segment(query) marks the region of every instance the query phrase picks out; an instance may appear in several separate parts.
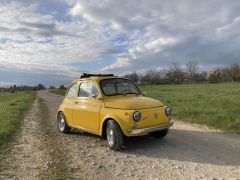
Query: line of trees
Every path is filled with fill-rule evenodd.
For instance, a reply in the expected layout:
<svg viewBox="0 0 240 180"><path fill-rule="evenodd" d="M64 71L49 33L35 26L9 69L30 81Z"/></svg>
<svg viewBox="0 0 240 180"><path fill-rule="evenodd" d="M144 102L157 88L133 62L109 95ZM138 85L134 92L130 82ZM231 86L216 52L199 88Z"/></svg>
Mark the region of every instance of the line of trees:
<svg viewBox="0 0 240 180"><path fill-rule="evenodd" d="M35 86L28 86L24 85L18 86L14 84L14 85L7 87L0 87L0 92L9 92L14 93L18 91L30 91L39 90L43 90L47 88L43 85L41 84L39 84Z"/></svg>
<svg viewBox="0 0 240 180"><path fill-rule="evenodd" d="M14 93L18 91L25 91L27 92L29 91L44 90L48 88L43 85L44 84L39 84L35 86L28 86L24 85L18 86L14 84L14 85L7 87L0 87L0 92L9 92ZM49 85L48 89L65 89L67 88L63 85L58 86L60 87L50 86Z"/></svg>
<svg viewBox="0 0 240 180"><path fill-rule="evenodd" d="M210 83L233 82L240 82L240 64L236 63L225 67L216 67L208 71L199 71L199 67L198 63L190 61L184 66L179 65L181 64L175 63L171 64L168 69L162 70L149 70L144 73L138 73L134 72L130 74L124 76L128 78L139 84L166 84L197 83ZM40 84L34 86L27 86L23 85L21 86L13 85L9 87L0 87L0 92L11 92L13 93L19 91L26 91L41 90L48 89L44 85ZM63 84L58 87L53 86L47 87L50 89L67 89Z"/></svg>
<svg viewBox="0 0 240 180"><path fill-rule="evenodd" d="M172 63L169 67L168 69L162 70L148 70L147 72L143 73L136 73L136 72L129 74L125 75L125 77L129 78L135 82L141 84L166 84L197 83L210 83L233 82L240 82L240 64L236 63L228 66L226 67L216 67L212 69L207 72L203 71L199 71L199 67L198 63L191 61L184 65L186 66L181 66L180 64L176 63Z"/></svg>

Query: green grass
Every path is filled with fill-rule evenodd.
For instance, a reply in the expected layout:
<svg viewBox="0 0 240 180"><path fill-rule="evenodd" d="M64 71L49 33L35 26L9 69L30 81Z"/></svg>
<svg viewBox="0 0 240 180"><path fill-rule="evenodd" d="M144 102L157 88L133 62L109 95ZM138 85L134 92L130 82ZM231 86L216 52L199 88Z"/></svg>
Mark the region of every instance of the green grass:
<svg viewBox="0 0 240 180"><path fill-rule="evenodd" d="M34 92L27 92L29 93L21 92L16 93L18 94L14 94L3 92L5 93L0 93L0 151L9 139L15 132L17 128L20 124L22 120L24 113L30 106L31 105L36 93Z"/></svg>
<svg viewBox="0 0 240 180"><path fill-rule="evenodd" d="M66 89L52 89L50 90L49 91L49 92L59 95L64 96L66 91Z"/></svg>
<svg viewBox="0 0 240 180"><path fill-rule="evenodd" d="M141 86L142 90L147 92L147 96L159 99L166 105L173 107L173 117L184 122L203 124L225 130L234 131L240 132L240 83L225 83L223 84L204 84L182 85L165 85Z"/></svg>
<svg viewBox="0 0 240 180"><path fill-rule="evenodd" d="M161 100L164 104L169 106L173 108L173 114L174 118L185 122L203 124L217 128L229 131L235 131L240 132L240 83L223 83L219 84L203 84L181 85L145 85L140 87L143 91L147 92L147 96L155 98ZM61 90L54 90L56 94L63 95L65 91Z"/></svg>

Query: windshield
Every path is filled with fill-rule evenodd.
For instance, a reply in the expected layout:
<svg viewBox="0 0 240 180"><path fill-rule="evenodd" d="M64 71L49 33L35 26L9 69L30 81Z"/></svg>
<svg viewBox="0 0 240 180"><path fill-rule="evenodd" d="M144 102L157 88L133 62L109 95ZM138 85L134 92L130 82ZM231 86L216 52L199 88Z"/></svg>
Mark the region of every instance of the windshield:
<svg viewBox="0 0 240 180"><path fill-rule="evenodd" d="M131 81L127 79L115 78L111 78L113 79L105 79L100 81L100 85L104 94L107 96L121 95L132 94L140 94L140 92L136 85Z"/></svg>

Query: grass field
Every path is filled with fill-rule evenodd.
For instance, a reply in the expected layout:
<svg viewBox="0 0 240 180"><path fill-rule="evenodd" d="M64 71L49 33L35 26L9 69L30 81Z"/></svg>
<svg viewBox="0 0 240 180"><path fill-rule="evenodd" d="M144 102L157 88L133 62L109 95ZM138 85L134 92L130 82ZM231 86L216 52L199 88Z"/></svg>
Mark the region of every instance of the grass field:
<svg viewBox="0 0 240 180"><path fill-rule="evenodd" d="M0 93L0 151L5 144L5 143L14 133L21 122L23 117L24 112L29 108L34 98L36 93L34 92L29 92L27 93L23 92L19 92L16 94L7 93L3 92L5 93Z"/></svg>
<svg viewBox="0 0 240 180"><path fill-rule="evenodd" d="M67 90L64 89L53 89L49 90L49 92L54 93L54 94L64 96L65 95L65 91Z"/></svg>
<svg viewBox="0 0 240 180"><path fill-rule="evenodd" d="M166 85L144 86L142 87L143 91L146 91L148 96L159 99L167 105L171 106L173 109L173 114L176 119L187 122L194 123L203 124L218 128L225 130L236 131L240 132L240 83L226 83L224 84L205 84L183 85Z"/></svg>
<svg viewBox="0 0 240 180"><path fill-rule="evenodd" d="M164 104L173 107L173 115L176 119L187 122L194 123L203 124L225 130L231 131L235 131L240 132L240 83L224 83L222 84L203 84L181 85L149 85L141 86L142 91L147 92L147 96L155 98L161 100ZM64 90L55 90L52 92L60 95L64 94Z"/></svg>

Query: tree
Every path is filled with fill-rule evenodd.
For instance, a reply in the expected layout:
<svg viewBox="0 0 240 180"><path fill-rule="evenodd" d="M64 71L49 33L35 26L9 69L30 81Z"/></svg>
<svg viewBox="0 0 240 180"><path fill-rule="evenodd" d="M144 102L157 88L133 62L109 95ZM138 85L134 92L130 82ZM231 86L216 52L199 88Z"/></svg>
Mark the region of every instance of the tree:
<svg viewBox="0 0 240 180"><path fill-rule="evenodd" d="M138 74L135 72L134 73L126 75L125 76L125 77L130 79L136 83L138 83L140 79Z"/></svg>
<svg viewBox="0 0 240 180"><path fill-rule="evenodd" d="M56 87L54 86L50 86L49 89L56 89Z"/></svg>
<svg viewBox="0 0 240 180"><path fill-rule="evenodd" d="M172 63L169 67L169 69L167 73L166 72L166 76L169 82L174 83L180 83L184 81L184 75L185 75L180 65L181 64L176 63Z"/></svg>
<svg viewBox="0 0 240 180"><path fill-rule="evenodd" d="M36 88L38 90L43 90L47 88L43 85L41 84L38 84Z"/></svg>
<svg viewBox="0 0 240 180"><path fill-rule="evenodd" d="M232 81L240 81L240 64L234 63L236 64L232 64L229 69L229 73Z"/></svg>
<svg viewBox="0 0 240 180"><path fill-rule="evenodd" d="M67 88L63 85L61 85L60 84L59 89L65 89Z"/></svg>
<svg viewBox="0 0 240 180"><path fill-rule="evenodd" d="M214 68L207 73L206 79L211 83L217 83L222 82L224 75L223 69L219 67L216 67Z"/></svg>
<svg viewBox="0 0 240 180"><path fill-rule="evenodd" d="M186 70L188 77L189 83L191 84L195 79L194 80L198 67L198 63L191 61L189 61L186 65Z"/></svg>
<svg viewBox="0 0 240 180"><path fill-rule="evenodd" d="M17 86L15 84L12 86L10 86L10 91L11 93L15 93L17 90Z"/></svg>
<svg viewBox="0 0 240 180"><path fill-rule="evenodd" d="M146 84L152 83L152 79L151 75L153 71L154 70L149 70L143 75L142 75L141 79L141 83Z"/></svg>
<svg viewBox="0 0 240 180"><path fill-rule="evenodd" d="M196 73L194 76L195 83L196 82L200 82L198 83L206 82L207 81L206 76L207 76L207 72L203 72L199 73Z"/></svg>
<svg viewBox="0 0 240 180"><path fill-rule="evenodd" d="M149 70L145 73L145 74L141 76L141 83L150 84L148 83L153 84L163 84L165 80L165 73L161 71Z"/></svg>

